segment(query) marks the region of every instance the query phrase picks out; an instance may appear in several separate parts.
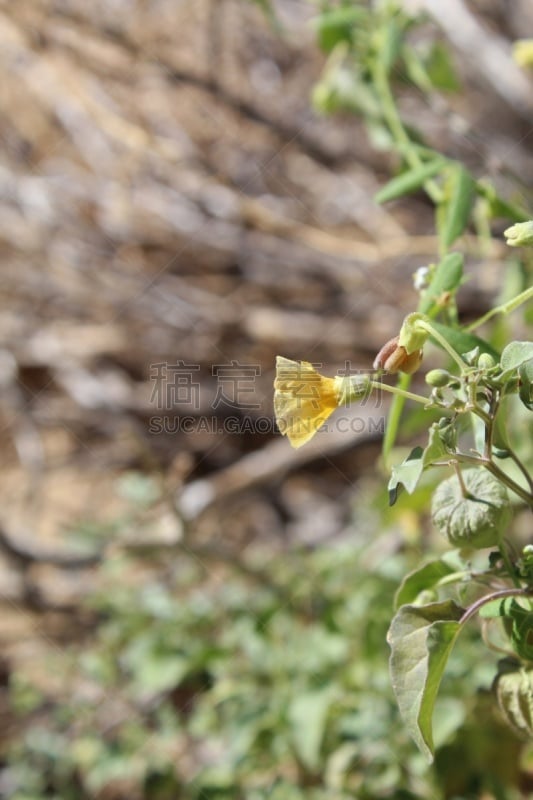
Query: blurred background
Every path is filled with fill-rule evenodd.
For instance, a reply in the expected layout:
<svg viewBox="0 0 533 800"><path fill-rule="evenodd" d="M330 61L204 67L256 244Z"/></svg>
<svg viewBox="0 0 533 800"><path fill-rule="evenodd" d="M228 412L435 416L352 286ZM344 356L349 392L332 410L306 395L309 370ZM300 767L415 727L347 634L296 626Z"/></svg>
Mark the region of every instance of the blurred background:
<svg viewBox="0 0 533 800"><path fill-rule="evenodd" d="M226 0L3 0L0 4L0 270L1 489L0 535L0 797L23 799L231 800L411 797L523 797L533 781L520 741L503 732L487 701L492 663L471 665L467 638L447 680L436 729L440 755L429 769L404 732L389 686L385 635L400 577L434 542L423 514L431 486L390 512L385 491L387 476L379 461L388 400L347 410L342 420L297 452L275 432L271 392L276 354L320 364L329 376L344 368L365 369L418 302L412 275L437 256L432 209L422 195L381 207L372 198L397 167L378 131L352 113L319 114L328 32L312 21L328 4L282 0L275 3ZM415 34L441 54L445 89L430 100L407 83L401 90L401 113L431 144L526 203L533 176L533 84L510 58L510 43L533 33L533 9L529 0L426 3L404 5L436 13ZM494 239L482 250L469 234L462 241L471 278L458 295L464 320L483 314L499 294L505 246Z"/></svg>

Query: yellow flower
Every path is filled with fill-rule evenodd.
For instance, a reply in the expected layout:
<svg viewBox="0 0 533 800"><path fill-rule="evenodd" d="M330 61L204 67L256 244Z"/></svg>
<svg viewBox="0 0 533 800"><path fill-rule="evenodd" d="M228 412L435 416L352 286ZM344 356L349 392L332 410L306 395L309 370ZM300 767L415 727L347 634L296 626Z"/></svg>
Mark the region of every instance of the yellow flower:
<svg viewBox="0 0 533 800"><path fill-rule="evenodd" d="M287 436L292 446L298 448L310 440L338 406L344 397L343 385L344 377L330 378L320 375L309 362L296 362L277 355L276 364L276 377L274 383L274 408L278 427L281 433Z"/></svg>

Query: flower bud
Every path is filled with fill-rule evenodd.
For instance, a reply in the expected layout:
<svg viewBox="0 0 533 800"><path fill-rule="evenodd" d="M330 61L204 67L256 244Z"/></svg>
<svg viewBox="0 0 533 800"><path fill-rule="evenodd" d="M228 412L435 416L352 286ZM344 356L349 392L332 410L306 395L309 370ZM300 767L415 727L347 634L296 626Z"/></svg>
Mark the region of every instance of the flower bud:
<svg viewBox="0 0 533 800"><path fill-rule="evenodd" d="M374 370L383 370L390 373L403 372L409 374L414 373L418 368L422 360L423 354L421 349L408 353L404 346L399 345L399 336L396 336L385 344L378 353L373 363Z"/></svg>
<svg viewBox="0 0 533 800"><path fill-rule="evenodd" d="M477 364L480 369L486 370L490 369L496 365L495 359L488 353L481 353L481 355L479 356Z"/></svg>
<svg viewBox="0 0 533 800"><path fill-rule="evenodd" d="M504 231L504 235L506 239L506 243L510 246L514 247L529 246L533 245L533 220L515 224Z"/></svg>
<svg viewBox="0 0 533 800"><path fill-rule="evenodd" d="M425 380L428 385L433 387L440 388L447 386L453 376L450 373L443 369L433 369L428 372L425 377Z"/></svg>

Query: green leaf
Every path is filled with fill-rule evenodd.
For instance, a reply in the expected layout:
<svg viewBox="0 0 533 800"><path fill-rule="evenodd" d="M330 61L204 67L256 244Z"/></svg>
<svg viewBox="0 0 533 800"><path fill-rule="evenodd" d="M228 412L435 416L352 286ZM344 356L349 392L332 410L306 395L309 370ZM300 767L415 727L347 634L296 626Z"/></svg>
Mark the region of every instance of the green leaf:
<svg viewBox="0 0 533 800"><path fill-rule="evenodd" d="M327 53L331 52L340 42L345 42L352 43L354 27L363 23L368 19L368 13L366 9L352 5L339 8L334 8L324 12L312 20L312 24L317 32L317 36L320 48Z"/></svg>
<svg viewBox="0 0 533 800"><path fill-rule="evenodd" d="M457 252L453 252L446 255L437 266L434 273L429 287L425 290L418 309L421 313L428 314L433 310L435 306L439 307L439 301L448 293L455 293L461 283L463 275L463 255Z"/></svg>
<svg viewBox="0 0 533 800"><path fill-rule="evenodd" d="M500 356L491 345L475 335L456 328L445 325L432 319L431 324L448 342L461 356L477 347L480 353L487 353L494 357L499 362Z"/></svg>
<svg viewBox="0 0 533 800"><path fill-rule="evenodd" d="M501 377L506 378L511 376L513 372L529 362L533 360L533 342L525 341L513 341L505 347L502 353L500 363L503 373Z"/></svg>
<svg viewBox="0 0 533 800"><path fill-rule="evenodd" d="M328 712L335 695L335 691L331 686L318 690L297 694L289 705L288 715L294 746L298 756L301 760L310 770L315 771L321 766L321 747L324 735Z"/></svg>
<svg viewBox="0 0 533 800"><path fill-rule="evenodd" d="M134 678L134 685L137 691L150 694L167 691L176 687L183 679L189 668L189 664L183 656L177 655L155 655L148 655L140 665Z"/></svg>
<svg viewBox="0 0 533 800"><path fill-rule="evenodd" d="M410 494L413 492L424 469L423 456L423 450L420 446L416 446L411 452L407 458L399 465L395 465L392 469L392 474L388 484L389 498L389 504L393 506L397 498L399 485L402 484Z"/></svg>
<svg viewBox="0 0 533 800"><path fill-rule="evenodd" d="M481 607L478 613L480 618L489 619L493 619L508 616L508 614L506 610L505 601L501 599L497 599L487 603Z"/></svg>
<svg viewBox="0 0 533 800"><path fill-rule="evenodd" d="M464 231L468 223L475 194L475 183L469 172L460 164L455 164L450 168L447 180L444 187L445 195L444 202L437 208L437 224L441 245L446 251Z"/></svg>
<svg viewBox="0 0 533 800"><path fill-rule="evenodd" d="M391 17L382 31L383 37L383 41L379 55L382 64L387 73L391 71L398 57L402 40L402 32L395 17Z"/></svg>
<svg viewBox="0 0 533 800"><path fill-rule="evenodd" d="M392 683L400 711L410 734L423 754L431 761L433 757L432 716L437 693L448 658L461 627L459 621L464 613L463 609L450 600L419 607L411 605L401 607L393 619L388 634L388 641L391 648L390 667Z"/></svg>
<svg viewBox="0 0 533 800"><path fill-rule="evenodd" d="M446 161L441 157L430 162L409 170L397 176L387 183L375 196L375 202L382 203L393 200L417 190L429 179L437 174L444 168Z"/></svg>
<svg viewBox="0 0 533 800"><path fill-rule="evenodd" d="M403 485L409 494L413 494L424 469L432 463L447 455L448 451L444 440L450 434L439 421L430 425L428 443L424 450L419 446L414 448L406 459L399 465L393 466L388 486L389 496L389 504L393 506L397 499L399 484Z"/></svg>
<svg viewBox="0 0 533 800"><path fill-rule="evenodd" d="M460 84L451 59L449 51L441 42L437 41L433 45L426 62L426 70L434 87L443 91L455 92L460 90Z"/></svg>
<svg viewBox="0 0 533 800"><path fill-rule="evenodd" d="M408 44L404 43L402 47L402 56L407 76L423 93L430 94L432 91L432 82L427 70L426 66L415 49Z"/></svg>
<svg viewBox="0 0 533 800"><path fill-rule="evenodd" d="M511 601L506 608L507 614L512 620L510 635L512 646L521 659L531 662L533 659L533 613L531 609L531 603L524 599L520 600L512 597Z"/></svg>
<svg viewBox="0 0 533 800"><path fill-rule="evenodd" d="M344 49L341 44L330 57L330 62L326 68L322 80L313 88L312 99L313 105L318 112L328 114L342 110L349 111L370 118L380 118L381 114L380 105L371 85L366 81L352 64L346 63Z"/></svg>
<svg viewBox="0 0 533 800"><path fill-rule="evenodd" d="M405 576L395 596L395 611L401 606L415 602L420 593L434 588L441 579L456 572L455 568L441 559L430 562L418 568Z"/></svg>
<svg viewBox="0 0 533 800"><path fill-rule="evenodd" d="M428 444L424 450L423 455L423 463L424 467L428 466L432 463L448 455L448 450L443 437L448 436L448 431L441 425L441 421L433 423L430 427L429 432Z"/></svg>

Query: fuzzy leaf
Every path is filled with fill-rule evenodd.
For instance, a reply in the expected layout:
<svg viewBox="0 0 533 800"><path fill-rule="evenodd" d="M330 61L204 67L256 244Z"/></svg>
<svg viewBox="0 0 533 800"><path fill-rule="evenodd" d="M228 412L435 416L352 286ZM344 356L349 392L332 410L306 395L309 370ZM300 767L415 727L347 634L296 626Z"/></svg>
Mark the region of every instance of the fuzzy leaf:
<svg viewBox="0 0 533 800"><path fill-rule="evenodd" d="M405 576L395 596L395 609L407 604L414 602L421 592L433 589L441 579L455 572L455 568L445 562L444 560L439 559L430 562L418 568Z"/></svg>
<svg viewBox="0 0 533 800"><path fill-rule="evenodd" d="M502 353L500 362L503 373L502 377L508 377L517 369L528 362L533 360L533 342L525 341L513 341L506 346Z"/></svg>
<svg viewBox="0 0 533 800"><path fill-rule="evenodd" d="M391 648L390 667L392 683L400 711L410 734L423 754L431 761L433 756L432 716L437 693L448 658L461 627L459 621L465 611L451 600L418 607L410 605L401 607L393 619L388 635L388 641Z"/></svg>
<svg viewBox="0 0 533 800"><path fill-rule="evenodd" d="M423 450L420 446L416 446L411 452L407 458L399 465L392 467L392 474L388 484L389 498L389 504L393 506L397 498L399 485L402 484L410 494L413 492L424 469L423 456Z"/></svg>

